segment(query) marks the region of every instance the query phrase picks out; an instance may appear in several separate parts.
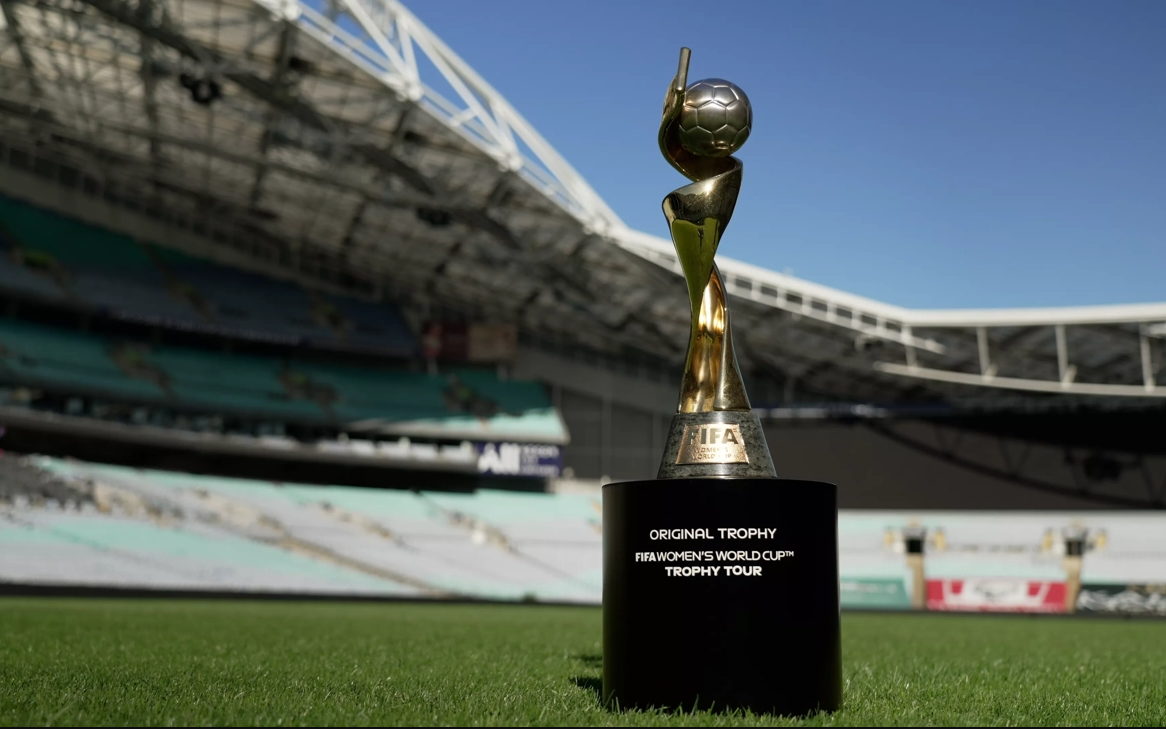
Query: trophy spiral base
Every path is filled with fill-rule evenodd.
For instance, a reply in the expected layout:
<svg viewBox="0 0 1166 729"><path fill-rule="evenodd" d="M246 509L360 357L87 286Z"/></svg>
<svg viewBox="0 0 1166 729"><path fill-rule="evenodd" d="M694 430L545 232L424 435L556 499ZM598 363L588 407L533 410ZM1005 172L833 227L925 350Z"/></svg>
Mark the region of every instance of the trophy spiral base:
<svg viewBox="0 0 1166 729"><path fill-rule="evenodd" d="M792 480L711 478L632 481L603 486L603 700L614 708L750 709L756 712L796 715L840 709L842 694L836 488L833 484Z"/></svg>
<svg viewBox="0 0 1166 729"><path fill-rule="evenodd" d="M674 416L668 435L657 478L775 478L776 474L759 417L750 410L730 410L687 413L679 413Z"/></svg>

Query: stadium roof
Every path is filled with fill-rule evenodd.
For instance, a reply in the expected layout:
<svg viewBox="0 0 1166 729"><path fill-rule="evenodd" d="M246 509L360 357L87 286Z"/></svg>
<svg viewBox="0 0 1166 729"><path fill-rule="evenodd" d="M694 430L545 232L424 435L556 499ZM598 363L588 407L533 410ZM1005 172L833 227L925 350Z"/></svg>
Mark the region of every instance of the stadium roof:
<svg viewBox="0 0 1166 729"><path fill-rule="evenodd" d="M628 229L587 183L507 102L405 7L384 0L0 0L0 135L5 169L29 172L129 214L145 215L287 271L366 292L387 291L416 305L453 306L607 352L641 351L679 362L688 337L687 297L670 241ZM839 399L886 402L916 400L1027 402L1044 394L1104 403L1161 402L1166 304L1051 309L923 311L889 305L720 257L734 309L734 337L741 359L805 391Z"/></svg>

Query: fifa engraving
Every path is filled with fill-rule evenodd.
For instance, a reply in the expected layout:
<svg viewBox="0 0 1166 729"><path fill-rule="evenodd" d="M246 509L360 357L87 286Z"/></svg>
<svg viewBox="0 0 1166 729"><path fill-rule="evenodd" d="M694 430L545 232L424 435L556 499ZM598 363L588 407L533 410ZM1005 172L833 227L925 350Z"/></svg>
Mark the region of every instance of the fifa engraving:
<svg viewBox="0 0 1166 729"><path fill-rule="evenodd" d="M749 459L739 425L728 424L689 425L685 427L677 457L676 464L717 463L748 463Z"/></svg>

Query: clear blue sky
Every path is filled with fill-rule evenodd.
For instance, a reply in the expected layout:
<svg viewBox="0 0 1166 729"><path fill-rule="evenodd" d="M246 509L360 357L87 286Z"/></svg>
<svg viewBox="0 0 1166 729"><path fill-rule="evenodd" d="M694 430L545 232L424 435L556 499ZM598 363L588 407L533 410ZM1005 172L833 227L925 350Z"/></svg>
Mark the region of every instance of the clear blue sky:
<svg viewBox="0 0 1166 729"><path fill-rule="evenodd" d="M745 166L744 188L720 254L894 304L922 308L1044 306L1166 301L1166 0L1044 0L959 2L711 0L561 2L557 0L409 0L407 5L523 114L631 227L667 237L659 201L684 181L658 154L656 136L663 96L682 44L694 49L690 80L719 75L747 91L754 105L754 133L739 155Z"/></svg>

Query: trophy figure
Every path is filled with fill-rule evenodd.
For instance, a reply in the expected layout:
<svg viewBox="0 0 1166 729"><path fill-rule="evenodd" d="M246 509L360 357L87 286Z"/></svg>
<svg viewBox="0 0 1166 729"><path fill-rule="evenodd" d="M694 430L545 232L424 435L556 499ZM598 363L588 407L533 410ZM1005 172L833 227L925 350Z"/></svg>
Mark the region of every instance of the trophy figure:
<svg viewBox="0 0 1166 729"><path fill-rule="evenodd" d="M667 93L658 139L663 157L693 183L673 191L663 200L663 209L688 288L691 311L690 335L678 406L667 441L657 478L700 477L776 477L761 425L750 405L735 357L731 335L731 320L723 280L713 258L732 216L742 181L743 164L731 155L746 142L752 127L752 109L746 94L736 85L721 79L708 79L686 86L690 51L685 47L681 52L679 69Z"/></svg>
<svg viewBox="0 0 1166 729"><path fill-rule="evenodd" d="M840 708L842 694L836 488L830 483L778 479L759 419L752 411L735 357L725 285L713 258L735 207L742 178L742 163L732 155L748 139L753 112L743 91L728 81L713 78L687 85L690 49L684 48L666 98L657 142L666 160L692 182L667 195L662 206L689 290L691 326L679 401L656 480L614 482L603 486L603 699L609 706L738 709L796 715Z"/></svg>

